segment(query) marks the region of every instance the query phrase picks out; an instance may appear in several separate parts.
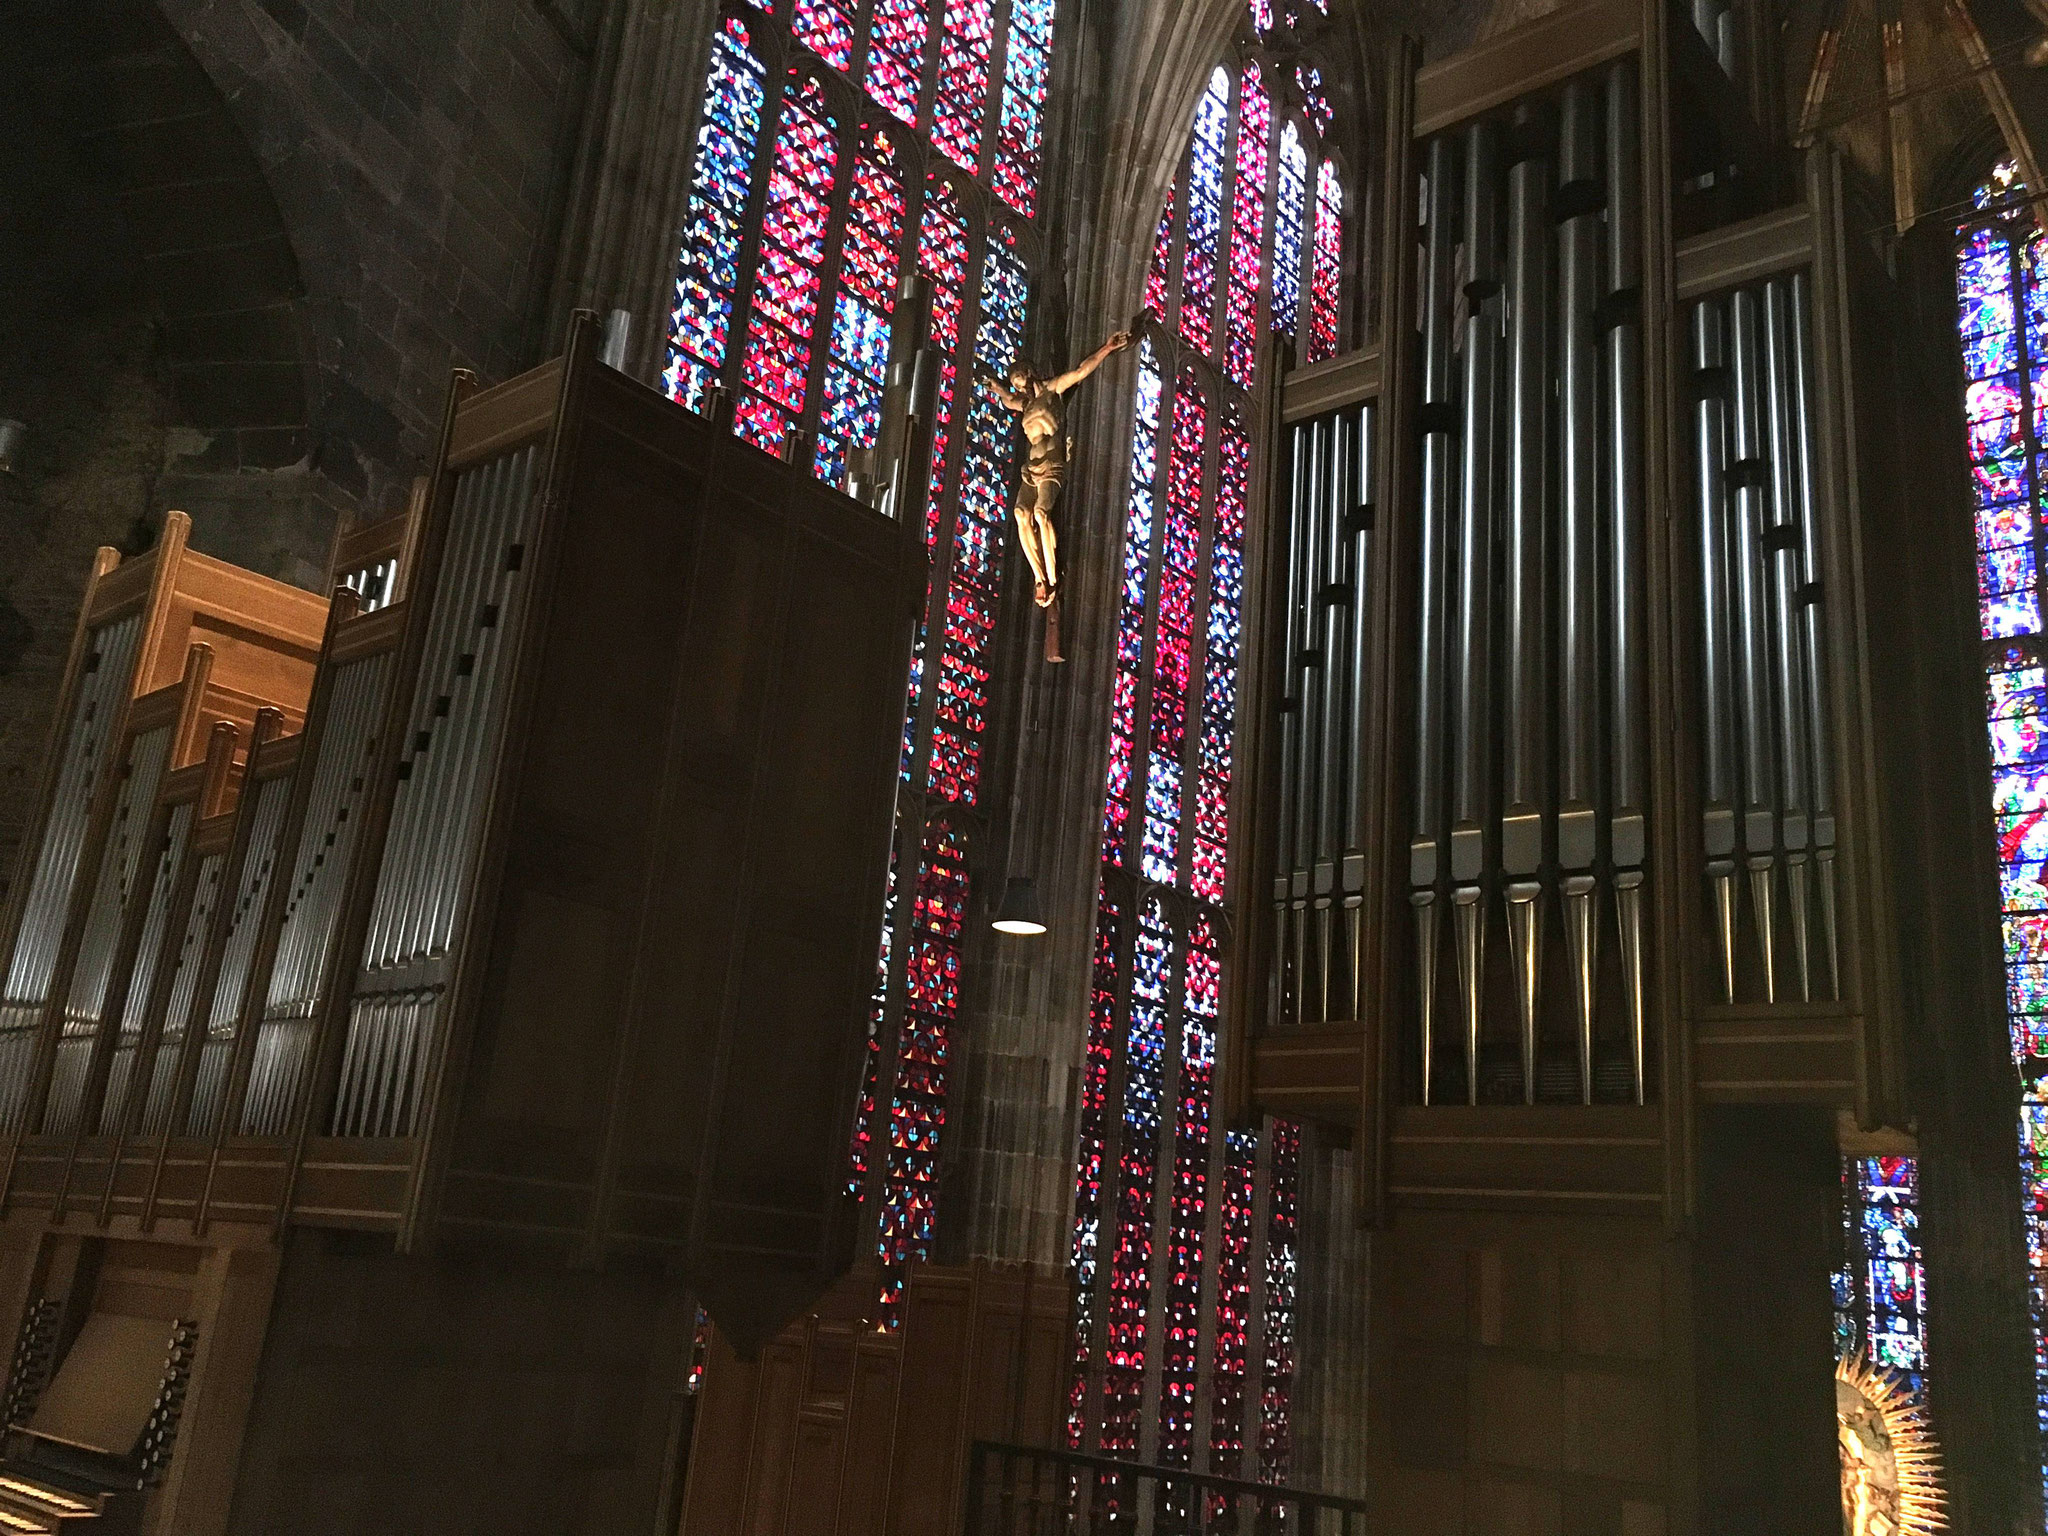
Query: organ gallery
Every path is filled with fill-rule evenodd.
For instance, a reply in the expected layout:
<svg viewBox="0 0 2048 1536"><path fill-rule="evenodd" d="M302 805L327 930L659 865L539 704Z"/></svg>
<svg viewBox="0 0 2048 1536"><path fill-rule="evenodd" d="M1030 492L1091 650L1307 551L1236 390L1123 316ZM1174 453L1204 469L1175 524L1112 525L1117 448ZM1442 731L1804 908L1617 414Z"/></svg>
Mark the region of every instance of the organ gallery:
<svg viewBox="0 0 2048 1536"><path fill-rule="evenodd" d="M988 1536L1090 1532L1620 1536L2041 1530L2048 1449L2048 809L2039 542L2048 406L2042 22L2005 0L1509 0L1446 8L1329 0L447 0L413 4L22 3L0 71L14 189L0 204L0 1328L0 1528L26 1533L607 1532Z"/></svg>

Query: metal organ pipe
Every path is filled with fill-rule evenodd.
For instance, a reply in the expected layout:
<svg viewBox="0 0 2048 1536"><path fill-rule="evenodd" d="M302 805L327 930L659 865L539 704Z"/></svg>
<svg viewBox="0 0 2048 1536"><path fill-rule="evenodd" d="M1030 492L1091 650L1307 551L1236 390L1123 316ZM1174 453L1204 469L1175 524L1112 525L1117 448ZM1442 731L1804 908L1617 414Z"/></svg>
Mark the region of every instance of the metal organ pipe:
<svg viewBox="0 0 2048 1536"><path fill-rule="evenodd" d="M1787 900L1801 1000L1811 999L1807 874L1809 832L1806 742L1808 711L1805 696L1806 673L1800 663L1801 631L1798 603L1803 581L1803 552L1800 540L1797 436L1800 426L1791 378L1792 356L1789 286L1782 278L1768 281L1764 291L1766 410L1771 468L1771 518L1762 543L1769 569L1777 735L1779 743L1781 826L1787 881Z"/></svg>
<svg viewBox="0 0 2048 1536"><path fill-rule="evenodd" d="M1519 1018L1524 1100L1535 1102L1541 931L1539 874L1544 852L1548 776L1546 630L1544 567L1547 508L1547 429L1550 382L1547 354L1549 299L1549 167L1541 146L1542 120L1526 106L1516 114L1516 157L1508 172L1507 261L1508 386L1506 431L1505 676L1502 811L1500 845Z"/></svg>
<svg viewBox="0 0 2048 1536"><path fill-rule="evenodd" d="M1418 648L1414 825L1410 854L1411 902L1415 911L1423 1104L1430 1103L1435 1021L1438 885L1443 876L1443 778L1446 767L1446 604L1454 445L1455 400L1451 369L1451 289L1454 256L1453 185L1457 172L1456 145L1449 135L1440 135L1428 145L1422 329L1422 489L1419 550Z"/></svg>
<svg viewBox="0 0 2048 1536"><path fill-rule="evenodd" d="M1363 850L1363 762L1364 682L1368 661L1369 634L1366 619L1372 510L1372 407L1367 405L1339 419L1339 439L1343 494L1339 503L1345 514L1349 550L1348 581L1351 605L1346 714L1352 746L1346 761L1349 777L1342 806L1342 860L1340 876L1347 919L1349 1018L1363 1018L1362 924L1366 860Z"/></svg>
<svg viewBox="0 0 2048 1536"><path fill-rule="evenodd" d="M1463 445L1455 564L1452 799L1449 859L1458 972L1463 1015L1467 1102L1477 1104L1484 993L1485 870L1492 767L1492 547L1494 531L1497 394L1501 321L1500 239L1496 185L1498 158L1497 130L1482 120L1467 129L1464 228L1467 271L1462 390Z"/></svg>
<svg viewBox="0 0 2048 1536"><path fill-rule="evenodd" d="M1280 854L1274 875L1276 1019L1299 1022L1303 1015L1300 971L1293 962L1296 894L1295 825L1300 813L1296 786L1301 748L1301 717L1298 657L1304 646L1304 565L1308 535L1307 494L1309 425L1295 425L1290 436L1290 494L1285 637L1282 646L1279 726L1281 734L1280 802L1276 824ZM1306 872L1301 870L1300 894L1306 896Z"/></svg>
<svg viewBox="0 0 2048 1536"><path fill-rule="evenodd" d="M1326 706L1329 689L1324 633L1327 626L1330 544L1324 532L1329 515L1327 435L1316 422L1308 432L1306 628L1298 688L1302 719L1301 777L1297 792L1299 835L1297 868L1307 876L1307 900L1313 923L1304 920L1296 936L1303 1018L1326 1020L1329 976L1330 891L1334 883L1334 866L1328 867L1322 853L1330 832L1326 817L1332 743Z"/></svg>
<svg viewBox="0 0 2048 1536"><path fill-rule="evenodd" d="M1728 376L1723 312L1718 300L1698 303L1691 313L1691 360L1694 371L1695 500L1698 523L1703 628L1701 709L1703 748L1703 851L1714 904L1725 1001L1733 1002L1735 994L1736 751L1735 736L1733 599L1731 593L1726 483Z"/></svg>
<svg viewBox="0 0 2048 1536"><path fill-rule="evenodd" d="M1599 511L1597 302L1600 277L1600 146L1592 83L1581 77L1564 89L1559 142L1558 199L1559 404L1561 416L1559 614L1560 655L1557 853L1577 1012L1579 1070L1582 1102L1591 1103L1597 957L1594 906L1599 799L1600 641L1598 546Z"/></svg>
<svg viewBox="0 0 2048 1536"><path fill-rule="evenodd" d="M1607 316L1602 342L1606 389L1608 591L1613 618L1609 671L1611 796L1608 821L1634 1101L1645 1101L1645 1009L1642 910L1647 810L1647 707L1645 689L1648 638L1645 511L1641 487L1642 452L1640 239L1641 233L1640 125L1637 113L1637 64L1631 57L1610 66L1606 82L1607 238L1603 304Z"/></svg>
<svg viewBox="0 0 2048 1536"><path fill-rule="evenodd" d="M1780 804L1768 606L1762 535L1769 524L1770 479L1763 417L1764 358L1759 297L1755 290L1739 290L1732 296L1734 485L1730 559L1733 565L1737 631L1735 658L1742 773L1742 837L1767 1001L1776 1000L1773 870L1775 865Z"/></svg>
<svg viewBox="0 0 2048 1536"><path fill-rule="evenodd" d="M1320 645L1323 760L1318 815L1318 842L1313 881L1319 951L1317 978L1320 1017L1326 1021L1333 1017L1332 990L1339 858L1345 845L1341 817L1350 797L1348 763L1355 750L1355 724L1346 716L1348 635L1353 616L1346 580L1346 515L1342 492L1343 467L1337 417L1325 417L1315 422L1315 462L1320 493L1317 499L1321 520L1316 539L1322 552L1324 579L1318 595L1323 619Z"/></svg>
<svg viewBox="0 0 2048 1536"><path fill-rule="evenodd" d="M1826 682L1821 556L1819 547L1812 372L1810 278L1801 271L1790 278L1790 354L1788 363L1796 455L1793 478L1800 545L1801 586L1798 596L1800 664L1804 679L1805 735L1808 751L1811 828L1831 997L1841 997L1836 903L1835 826L1833 807L1832 757Z"/></svg>

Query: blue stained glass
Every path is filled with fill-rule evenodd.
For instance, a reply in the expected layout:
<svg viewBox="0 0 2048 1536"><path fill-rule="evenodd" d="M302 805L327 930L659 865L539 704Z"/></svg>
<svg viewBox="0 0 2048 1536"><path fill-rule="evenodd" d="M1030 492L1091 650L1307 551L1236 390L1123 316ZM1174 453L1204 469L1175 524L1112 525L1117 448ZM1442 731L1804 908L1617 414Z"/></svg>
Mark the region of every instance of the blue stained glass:
<svg viewBox="0 0 2048 1536"><path fill-rule="evenodd" d="M836 302L832 341L835 354L868 378L880 383L886 372L891 330L888 320L846 294L841 294Z"/></svg>
<svg viewBox="0 0 2048 1536"><path fill-rule="evenodd" d="M1996 458L2024 451L2025 441L2015 397L2011 414L1989 416L1968 426L1971 457L1976 460Z"/></svg>
<svg viewBox="0 0 2048 1536"><path fill-rule="evenodd" d="M1995 718L2048 711L2048 674L2040 667L2023 667L2018 669L1993 673L1986 682L1989 713Z"/></svg>
<svg viewBox="0 0 2048 1536"><path fill-rule="evenodd" d="M1197 106L1186 178L1187 186L1180 327L1183 336L1205 353L1211 349L1217 276L1225 145L1232 77L1219 65Z"/></svg>
<svg viewBox="0 0 2048 1536"><path fill-rule="evenodd" d="M2003 328L1980 335L1964 337L1963 346L1966 377L1977 379L2014 369L2018 366L2016 339L2011 329Z"/></svg>
<svg viewBox="0 0 2048 1536"><path fill-rule="evenodd" d="M1148 761L1148 776L1141 870L1147 879L1168 882L1174 879L1182 798L1181 765L1177 759L1154 750Z"/></svg>
<svg viewBox="0 0 2048 1536"><path fill-rule="evenodd" d="M1273 323L1275 330L1292 335L1298 330L1303 231L1308 179L1306 151L1295 123L1288 121L1281 131L1278 184L1274 210L1274 280Z"/></svg>
<svg viewBox="0 0 2048 1536"><path fill-rule="evenodd" d="M2036 574L2035 553L2030 543L1992 550L1979 555L1980 597L1991 597L2034 585Z"/></svg>
<svg viewBox="0 0 2048 1536"><path fill-rule="evenodd" d="M2020 504L1982 509L1977 514L1979 548L1988 549L2032 539L2035 520L2031 506Z"/></svg>
<svg viewBox="0 0 2048 1536"><path fill-rule="evenodd" d="M2035 591L2028 590L1986 599L1982 605L1982 632L1985 640L2038 633L2041 629L2039 598Z"/></svg>
<svg viewBox="0 0 2048 1536"><path fill-rule="evenodd" d="M2002 457L1981 461L1972 467L1973 486L1979 506L1990 506L2020 499L2026 492L2024 455L2017 450Z"/></svg>
<svg viewBox="0 0 2048 1536"><path fill-rule="evenodd" d="M2007 918L2003 926L2005 942L2005 954L2008 962L2048 962L2048 917L2020 915Z"/></svg>
<svg viewBox="0 0 2048 1536"><path fill-rule="evenodd" d="M1994 774L1994 809L2003 815L2048 811L2048 773L2013 771Z"/></svg>

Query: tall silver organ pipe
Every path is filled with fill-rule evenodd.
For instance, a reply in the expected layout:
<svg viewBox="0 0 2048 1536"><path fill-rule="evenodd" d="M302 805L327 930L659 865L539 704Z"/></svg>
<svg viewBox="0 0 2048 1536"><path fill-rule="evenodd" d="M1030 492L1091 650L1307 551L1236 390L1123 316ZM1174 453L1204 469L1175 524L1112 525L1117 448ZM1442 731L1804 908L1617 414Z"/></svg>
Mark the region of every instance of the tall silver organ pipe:
<svg viewBox="0 0 2048 1536"><path fill-rule="evenodd" d="M1308 875L1308 919L1297 928L1296 949L1304 1017L1327 1018L1328 984L1327 950L1330 927L1329 887L1325 882L1320 855L1328 829L1324 791L1332 745L1324 704L1328 693L1328 671L1323 643L1329 581L1330 542L1325 532L1329 512L1327 436L1312 422L1308 435L1308 506L1310 522L1305 597L1307 627L1297 686L1301 717L1302 772L1297 791L1298 868Z"/></svg>
<svg viewBox="0 0 2048 1536"><path fill-rule="evenodd" d="M236 1031L249 981L271 882L280 857L280 845L292 784L291 777L278 777L254 785L254 800L240 813L252 818L239 875L225 920L222 957L211 997L193 1027L203 1028L196 1079L186 1118L186 1134L209 1137L217 1131L224 1102Z"/></svg>
<svg viewBox="0 0 2048 1536"><path fill-rule="evenodd" d="M1304 919L1308 874L1298 860L1296 825L1300 812L1297 789L1301 760L1300 652L1306 647L1305 565L1311 535L1308 424L1294 426L1290 440L1290 492L1284 626L1280 664L1280 776L1273 900L1275 912L1274 1017L1283 1022L1304 1020L1300 967L1295 960L1297 931Z"/></svg>
<svg viewBox="0 0 2048 1536"><path fill-rule="evenodd" d="M530 584L523 574L536 511L534 492L540 444L530 444L460 471L455 488L450 530L412 701L388 830L358 976L354 978L331 1134L346 1136L407 1136L415 1127L438 1043L439 1005L449 979L449 955L461 923L504 722L513 660Z"/></svg>
<svg viewBox="0 0 2048 1536"><path fill-rule="evenodd" d="M1702 616L1701 665L1703 852L1712 894L1725 1001L1734 1001L1736 986L1736 765L1734 679L1734 605L1731 591L1726 484L1728 375L1722 306L1712 301L1696 305L1691 316L1691 355L1695 376L1694 435L1694 482L1698 523Z"/></svg>
<svg viewBox="0 0 2048 1536"><path fill-rule="evenodd" d="M1599 787L1600 637L1598 534L1600 493L1597 317L1601 222L1600 143L1592 82L1583 77L1566 84L1560 117L1558 181L1558 300L1561 527L1559 557L1559 716L1557 855L1575 1002L1581 1101L1591 1103L1597 963L1594 909Z"/></svg>
<svg viewBox="0 0 2048 1536"><path fill-rule="evenodd" d="M186 918L175 952L169 957L174 971L138 1132L147 1138L164 1135L168 1127L188 1033L194 1023L204 949L220 895L227 854L215 853L201 857Z"/></svg>
<svg viewBox="0 0 2048 1536"><path fill-rule="evenodd" d="M1608 589L1614 615L1609 674L1611 797L1608 825L1633 1095L1638 1104L1645 1102L1645 989L1642 898L1647 841L1647 698L1648 634L1645 509L1642 488L1643 433L1640 244L1642 236L1640 150L1636 60L1630 56L1611 66L1606 83L1607 227L1603 351L1605 365Z"/></svg>
<svg viewBox="0 0 2048 1536"><path fill-rule="evenodd" d="M1811 999L1808 908L1809 801L1807 771L1805 671L1800 662L1801 630L1798 608L1803 580L1803 551L1800 538L1796 400L1791 378L1792 357L1789 284L1782 278L1767 282L1764 295L1764 348L1767 445L1771 460L1769 522L1762 540L1770 584L1771 643L1777 710L1776 733L1779 744L1781 833L1787 882L1787 909L1791 922L1794 959L1801 1001Z"/></svg>
<svg viewBox="0 0 2048 1536"><path fill-rule="evenodd" d="M1766 386L1760 293L1746 288L1730 297L1733 476L1730 529L1736 628L1735 666L1741 778L1741 834L1766 1001L1776 999L1774 887L1779 815L1778 749L1763 535L1768 524L1771 483L1763 395Z"/></svg>
<svg viewBox="0 0 2048 1536"><path fill-rule="evenodd" d="M1340 881L1346 918L1348 1016L1354 1020L1363 1017L1362 925L1366 862L1363 846L1363 764L1364 688L1370 640L1367 605L1372 507L1373 407L1369 405L1341 414L1338 422L1339 504L1345 518L1347 555L1344 579L1350 605L1349 654L1346 673L1346 717L1350 748L1345 760L1348 783L1342 805Z"/></svg>
<svg viewBox="0 0 2048 1536"><path fill-rule="evenodd" d="M93 794L102 774L132 686L144 616L132 614L96 627L87 637L80 681L62 737L53 797L40 848L20 907L21 919L0 1000L0 1132L19 1129L35 1051L36 1028L49 999L89 833Z"/></svg>
<svg viewBox="0 0 2048 1536"><path fill-rule="evenodd" d="M329 955L371 775L394 662L393 653L381 650L337 667L331 686L331 698L311 762L302 761L299 769L312 775L303 824L288 870L282 921L256 1034L241 1124L243 1134L277 1136L290 1129L290 1111L304 1076L317 1007L325 993Z"/></svg>
<svg viewBox="0 0 2048 1536"><path fill-rule="evenodd" d="M1645 1098L1643 910L1647 838L1646 559L1640 286L1643 231L1637 65L1627 58L1429 143L1421 366L1414 810L1409 885L1417 921L1424 1102L1437 1090L1435 916L1448 903L1454 931L1466 1102L1513 1096L1513 1077L1492 1062L1486 932L1497 901L1505 906L1510 989L1521 1100ZM1621 1019L1604 1033L1600 943L1610 890L1619 942ZM1543 994L1544 907L1559 903L1571 979L1568 994ZM1572 1018L1573 1049L1547 1056L1540 1021L1557 1012ZM1454 294L1442 274L1456 240L1464 281ZM1461 197L1447 196L1462 169Z"/></svg>
<svg viewBox="0 0 2048 1536"><path fill-rule="evenodd" d="M1806 735L1812 817L1811 828L1830 996L1841 997L1837 918L1832 728L1828 702L1821 555L1819 546L1811 330L1811 284L1807 272L1797 272L1790 279L1791 337L1789 368L1795 430L1797 518L1801 554L1799 599L1800 661L1805 680Z"/></svg>
<svg viewBox="0 0 2048 1536"><path fill-rule="evenodd" d="M1428 145L1422 332L1422 465L1420 517L1414 828L1410 846L1410 899L1415 913L1422 1102L1430 1103L1434 1055L1439 910L1437 889L1444 875L1443 822L1447 700L1446 613L1456 409L1451 359L1457 156L1455 141L1446 133Z"/></svg>
<svg viewBox="0 0 2048 1536"><path fill-rule="evenodd" d="M44 1134L69 1135L75 1128L93 1048L106 1005L124 913L145 859L147 832L160 781L170 765L171 728L167 724L132 736L116 792L113 818L87 914L84 931L68 982L42 1125Z"/></svg>
<svg viewBox="0 0 2048 1536"><path fill-rule="evenodd" d="M1703 832L1724 1000L1776 1002L1781 983L1778 870L1784 873L1782 914L1791 939L1791 967L1801 1000L1840 994L1834 887L1833 749L1828 715L1811 386L1809 284L1803 273L1769 279L1696 304L1690 317L1696 386L1693 493L1702 565L1701 655ZM1746 872L1761 999L1744 998L1735 891L1738 860ZM1816 903L1822 955L1814 955Z"/></svg>
<svg viewBox="0 0 2048 1536"><path fill-rule="evenodd" d="M1547 612L1544 588L1551 383L1548 355L1550 301L1548 159L1543 147L1544 116L1526 105L1515 114L1516 153L1507 178L1508 338L1505 571L1505 668L1501 859L1518 1017L1524 1102L1536 1099L1541 935L1540 880L1549 793Z"/></svg>
<svg viewBox="0 0 2048 1536"><path fill-rule="evenodd" d="M138 945L124 995L98 1121L100 1135L120 1131L129 1084L158 967L163 961L175 885L196 816L196 804L189 802L172 805L149 888Z"/></svg>
<svg viewBox="0 0 2048 1536"><path fill-rule="evenodd" d="M1346 708L1349 697L1350 628L1356 621L1348 584L1348 509L1343 498L1344 463L1340 429L1345 418L1332 416L1315 421L1315 462L1323 522L1318 536L1326 579L1319 594L1323 620L1320 643L1323 765L1318 814L1319 841L1313 879L1319 949L1316 983L1322 1017L1355 1016L1353 1010L1335 1005L1338 894L1339 865L1346 842L1344 812L1351 799L1351 764L1357 753L1356 730Z"/></svg>
<svg viewBox="0 0 2048 1536"><path fill-rule="evenodd" d="M1467 1102L1477 1104L1485 985L1484 938L1487 917L1483 891L1493 748L1491 703L1492 637L1492 549L1495 533L1498 385L1502 308L1498 190L1498 134L1495 125L1482 119L1467 128L1464 229L1467 274L1462 379L1462 443L1452 645L1455 650L1449 860L1462 1021Z"/></svg>
<svg viewBox="0 0 2048 1536"><path fill-rule="evenodd" d="M1275 945L1269 993L1278 1023L1320 1023L1359 1016L1358 959L1364 883L1359 739L1364 656L1360 605L1368 562L1365 455L1369 450L1369 406L1349 406L1290 427L1284 648L1279 674L1289 691L1277 717L1282 737L1276 801Z"/></svg>

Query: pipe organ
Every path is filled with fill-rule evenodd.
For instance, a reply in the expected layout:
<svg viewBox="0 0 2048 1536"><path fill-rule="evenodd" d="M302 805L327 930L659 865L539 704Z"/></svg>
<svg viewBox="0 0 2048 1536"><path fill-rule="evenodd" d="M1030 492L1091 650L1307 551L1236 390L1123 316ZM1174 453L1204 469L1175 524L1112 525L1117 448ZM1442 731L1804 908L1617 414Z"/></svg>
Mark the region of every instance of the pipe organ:
<svg viewBox="0 0 2048 1536"><path fill-rule="evenodd" d="M919 532L844 498L600 363L593 328L579 321L566 356L490 390L458 374L433 468L407 513L342 533L330 558L331 603L262 581L185 550L186 521L174 513L153 556L96 566L73 655L43 812L5 917L6 1007L0 1018L0 1200L18 1222L205 1248L309 1224L390 1232L400 1245L503 1243L552 1261L653 1254L683 1272L730 1340L770 1337L850 1263L855 1225L841 1194L886 877L903 690L924 578Z"/></svg>
<svg viewBox="0 0 2048 1536"><path fill-rule="evenodd" d="M1717 1432L1674 1419L1712 1396L1704 1361L1781 1374L1777 1396L1811 1395L1819 1439L1787 1508L1831 1494L1824 1327L1808 1360L1715 1343L1778 1306L1826 1314L1829 1224L1778 1224L1783 1269L1728 1312L1685 1269L1707 1212L1695 1192L1765 1175L1726 1159L1765 1143L1717 1128L1756 1105L1830 1141L1834 1115L1903 1127L1910 1112L1898 1031L1916 986L1889 890L1923 880L1930 851L1878 814L1878 796L1928 751L1906 680L1870 664L1878 636L1929 654L1967 653L1973 614L1885 599L1892 492L1858 486L1854 424L1901 389L1891 354L1857 339L1851 298L1883 307L1888 279L1845 232L1843 174L1824 147L1797 159L1755 107L1772 97L1747 6L1587 0L1449 58L1392 69L1374 190L1378 334L1367 348L1286 375L1265 545L1256 568L1255 796L1246 823L1256 891L1235 949L1244 1030L1232 1076L1254 1108L1324 1120L1360 1157L1361 1219L1374 1225L1374 1475L1388 1511L1452 1508L1499 1476L1531 1477L1564 1500L1595 1465L1660 1506L1689 1495L1658 1436ZM1547 1443L1541 1407L1468 1420L1463 1402L1501 1399L1513 1372L1532 1372L1616 1418L1533 1473L1499 1466L1507 1442ZM1623 1344L1593 1319L1647 1309L1643 1333ZM1757 1184L1758 1231L1785 1184ZM1646 1370L1674 1384L1654 1405L1640 1393ZM1984 913L1922 913L1958 931ZM1512 1292L1524 1331L1503 1324Z"/></svg>

